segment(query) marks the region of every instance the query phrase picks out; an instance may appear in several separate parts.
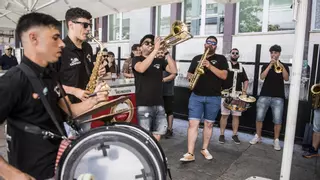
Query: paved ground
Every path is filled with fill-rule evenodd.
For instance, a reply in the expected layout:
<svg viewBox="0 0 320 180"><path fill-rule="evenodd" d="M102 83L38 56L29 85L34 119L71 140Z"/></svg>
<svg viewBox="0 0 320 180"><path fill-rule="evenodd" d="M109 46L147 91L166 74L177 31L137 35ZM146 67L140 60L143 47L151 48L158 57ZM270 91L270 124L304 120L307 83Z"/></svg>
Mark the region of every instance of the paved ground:
<svg viewBox="0 0 320 180"><path fill-rule="evenodd" d="M202 140L202 129L200 129L196 147L196 161L191 163L180 163L179 160L184 153L186 153L187 143L186 132L187 126L187 122L182 120L174 120L174 136L170 139L163 139L161 143L168 158L170 168L174 180L244 180L252 176L259 176L275 180L280 178L280 174L282 151L275 151L272 146L272 139L263 138L263 144L251 145L247 142L254 136L243 133L239 133L239 137L242 141L241 145L235 145L231 139L231 131L226 131L226 136L227 142L222 145L218 143L219 130L215 127L214 129L212 141L209 149L215 158L211 161L205 160L200 153L200 151ZM291 180L320 180L320 158L308 159L301 158L301 146L296 145L294 151L293 162L291 174ZM3 126L0 129L0 151L2 155L6 155L5 150L5 146Z"/></svg>

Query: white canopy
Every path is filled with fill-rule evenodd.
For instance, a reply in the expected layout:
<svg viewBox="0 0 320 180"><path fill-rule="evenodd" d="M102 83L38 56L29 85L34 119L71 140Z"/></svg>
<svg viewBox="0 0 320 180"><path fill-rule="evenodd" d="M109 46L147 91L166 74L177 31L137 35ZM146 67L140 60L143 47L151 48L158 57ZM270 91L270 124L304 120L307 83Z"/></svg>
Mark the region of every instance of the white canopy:
<svg viewBox="0 0 320 180"><path fill-rule="evenodd" d="M131 10L149 7L167 4L179 2L183 0L0 0L0 28L10 28L14 29L18 20L20 16L29 12L40 12L52 15L54 17L59 20L64 20L65 12L70 8L75 7L79 7L84 9L90 12L93 17L99 17L111 14L122 12L126 12Z"/></svg>

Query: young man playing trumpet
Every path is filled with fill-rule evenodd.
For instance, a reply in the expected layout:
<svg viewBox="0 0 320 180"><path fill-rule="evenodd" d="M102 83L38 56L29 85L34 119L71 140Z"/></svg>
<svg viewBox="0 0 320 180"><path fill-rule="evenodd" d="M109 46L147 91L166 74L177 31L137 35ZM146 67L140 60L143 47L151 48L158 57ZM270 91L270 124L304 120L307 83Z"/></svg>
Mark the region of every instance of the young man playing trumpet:
<svg viewBox="0 0 320 180"><path fill-rule="evenodd" d="M271 107L273 116L274 128L274 146L273 144L275 150L281 150L279 139L280 134L283 115L283 110L285 94L284 84L284 80L287 81L289 80L289 69L287 65L281 63L279 59L281 52L281 47L278 45L273 45L269 50L271 58L270 63L262 67L261 72L260 79L264 81L263 85L261 89L260 96L256 104L257 108L256 121L256 134L254 138L250 142L250 144L255 144L260 143L262 139L261 134L263 123L267 111L269 107ZM279 68L279 71L275 70Z"/></svg>
<svg viewBox="0 0 320 180"><path fill-rule="evenodd" d="M242 94L246 94L246 93L248 86L248 79L245 71L241 64L238 61L239 55L239 51L237 48L233 48L230 53L231 53L231 59L228 63L229 66L227 79L223 82L223 89L229 89L233 87L234 86L236 86L236 91L238 92L242 92ZM225 138L224 134L227 123L228 118L231 112L231 110L228 109L223 105L225 98L222 98L221 103L221 111L220 128L220 132L219 143L223 144L224 142L225 144ZM241 112L232 110L232 121L233 134L232 139L236 144L240 144L240 141L237 134L239 125L239 117L241 116ZM235 71L239 71L237 73L237 78L238 79L234 80L234 75ZM232 83L236 82L236 84Z"/></svg>
<svg viewBox="0 0 320 180"><path fill-rule="evenodd" d="M142 54L143 55L139 56L133 57L132 64L135 81L136 95L137 114L139 125L143 128L152 133L155 138L159 141L162 135L166 134L167 128L167 122L165 113L162 93L163 79L163 69L170 73L176 74L177 70L174 62L172 58L167 58L167 62L163 59L156 58L157 54L161 47L160 45L161 41L160 37L155 38L154 35L148 34L143 37L140 42Z"/></svg>
<svg viewBox="0 0 320 180"><path fill-rule="evenodd" d="M202 55L198 55L194 57L189 68L188 73L188 78L192 80L195 73L200 62L204 67L204 73L200 76L198 81L195 85L192 93L189 99L189 112L188 143L188 150L179 161L186 162L195 161L194 151L196 139L197 139L199 124L203 114L204 122L203 139L203 143L201 153L207 160L211 160L213 158L208 149L209 144L212 134L213 124L218 113L220 109L221 99L221 93L222 83L227 77L227 73L228 65L225 56L221 55L215 53L217 45L217 38L213 36L209 36L206 40L204 47L205 51L208 51L207 57L204 59L202 59Z"/></svg>

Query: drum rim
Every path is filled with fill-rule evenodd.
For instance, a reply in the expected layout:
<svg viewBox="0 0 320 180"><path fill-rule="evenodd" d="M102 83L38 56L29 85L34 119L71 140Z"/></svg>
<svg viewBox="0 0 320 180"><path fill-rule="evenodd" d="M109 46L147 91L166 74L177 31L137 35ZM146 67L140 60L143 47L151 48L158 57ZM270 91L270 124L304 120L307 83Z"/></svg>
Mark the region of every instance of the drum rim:
<svg viewBox="0 0 320 180"><path fill-rule="evenodd" d="M63 178L63 174L60 172L64 172L66 168L66 163L63 163L67 160L70 159L70 158L73 153L79 146L83 144L84 143L79 143L97 136L101 136L101 134L107 135L110 134L115 135L119 135L123 137L128 138L139 144L141 147L147 151L154 162L164 162L160 160L163 159L157 155L153 154L153 153L146 144L143 143L143 141L134 136L130 136L130 135L124 132L125 130L119 127L120 131L114 131L117 129L116 126L101 126L103 127L98 127L91 130L81 136L77 139L73 140L71 144L68 145L61 157L56 170L56 177L59 179ZM156 169L158 169L154 172L161 172L159 175L161 179L165 179L167 169L163 169L163 172L160 167L159 163L155 163Z"/></svg>

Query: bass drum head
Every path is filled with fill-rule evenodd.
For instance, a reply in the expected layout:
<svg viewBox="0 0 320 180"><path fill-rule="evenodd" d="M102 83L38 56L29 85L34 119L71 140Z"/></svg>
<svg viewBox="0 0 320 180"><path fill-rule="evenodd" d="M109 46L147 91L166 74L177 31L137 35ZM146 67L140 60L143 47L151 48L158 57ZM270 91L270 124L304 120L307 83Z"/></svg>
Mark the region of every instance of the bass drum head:
<svg viewBox="0 0 320 180"><path fill-rule="evenodd" d="M83 179L83 175L87 175L91 179L102 179L106 180L123 179L134 180L138 179L145 180L166 180L166 166L162 159L161 154L158 153L158 149L154 147L150 137L145 136L129 129L129 128L113 126L104 126L102 127L94 128L81 136L69 145L63 154L59 162L56 173L56 179L63 180Z"/></svg>

